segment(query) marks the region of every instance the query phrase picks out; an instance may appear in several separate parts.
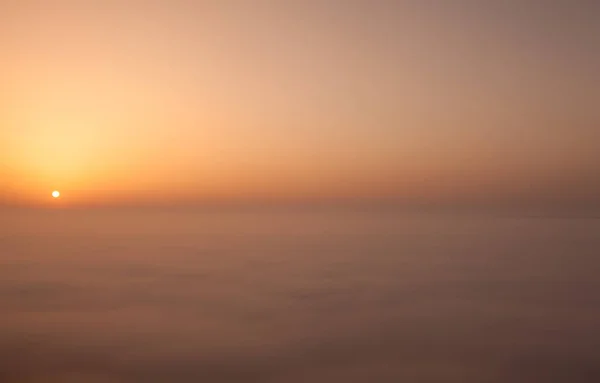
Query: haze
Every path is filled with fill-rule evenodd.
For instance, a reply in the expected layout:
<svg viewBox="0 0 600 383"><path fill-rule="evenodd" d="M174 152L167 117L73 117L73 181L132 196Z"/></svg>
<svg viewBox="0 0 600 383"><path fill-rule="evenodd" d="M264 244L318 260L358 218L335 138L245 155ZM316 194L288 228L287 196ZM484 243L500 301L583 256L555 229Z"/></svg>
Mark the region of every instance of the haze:
<svg viewBox="0 0 600 383"><path fill-rule="evenodd" d="M398 383L587 383L600 381L600 0L497 0L0 0L0 383Z"/></svg>
<svg viewBox="0 0 600 383"><path fill-rule="evenodd" d="M63 206L131 204L188 204L236 201L392 200L407 203L481 204L526 204L535 201L555 205L597 206L600 193L599 75L600 49L599 5L593 1L532 2L414 1L99 1L0 1L0 98L1 203L5 205L49 205L51 190L61 190Z"/></svg>

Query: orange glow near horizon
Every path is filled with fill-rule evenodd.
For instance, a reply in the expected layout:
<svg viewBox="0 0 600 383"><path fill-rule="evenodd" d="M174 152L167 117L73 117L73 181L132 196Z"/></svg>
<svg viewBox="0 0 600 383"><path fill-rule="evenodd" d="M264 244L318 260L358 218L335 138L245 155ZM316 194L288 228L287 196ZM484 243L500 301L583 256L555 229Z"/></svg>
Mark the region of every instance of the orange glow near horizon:
<svg viewBox="0 0 600 383"><path fill-rule="evenodd" d="M374 198L429 199L511 196L557 188L600 190L600 185L589 185L597 168L600 137L592 128L600 120L589 85L596 74L597 51L591 43L596 27L570 28L586 20L565 20L561 45L544 32L554 24L519 11L511 33L507 35L504 22L481 4L466 12L406 3L332 2L300 3L274 2L268 7L249 2L179 3L148 6L135 2L109 2L96 5L58 1L51 8L39 0L0 3L0 33L3 45L0 73L0 168L1 204L47 204L47 191L59 188L70 191L68 205L160 202L262 199Z"/></svg>

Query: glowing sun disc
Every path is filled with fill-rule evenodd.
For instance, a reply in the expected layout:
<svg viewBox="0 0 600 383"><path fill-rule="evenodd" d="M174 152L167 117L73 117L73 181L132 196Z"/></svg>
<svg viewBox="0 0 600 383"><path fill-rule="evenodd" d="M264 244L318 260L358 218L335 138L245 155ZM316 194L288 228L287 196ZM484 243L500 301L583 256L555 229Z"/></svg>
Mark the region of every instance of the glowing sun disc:
<svg viewBox="0 0 600 383"><path fill-rule="evenodd" d="M60 192L58 191L53 191L52 193L52 197L55 198L59 198L60 196Z"/></svg>

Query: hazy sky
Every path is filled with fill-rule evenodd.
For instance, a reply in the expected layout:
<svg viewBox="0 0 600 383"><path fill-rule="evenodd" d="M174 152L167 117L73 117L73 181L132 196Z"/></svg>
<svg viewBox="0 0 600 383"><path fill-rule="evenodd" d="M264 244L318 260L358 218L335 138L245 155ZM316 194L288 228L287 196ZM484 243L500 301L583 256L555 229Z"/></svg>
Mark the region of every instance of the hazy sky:
<svg viewBox="0 0 600 383"><path fill-rule="evenodd" d="M204 201L222 199L396 198L406 201L444 201L561 200L575 202L600 200L600 1L452 1L350 0L126 1L0 0L0 197L4 202L49 203L51 190L62 190L64 204Z"/></svg>

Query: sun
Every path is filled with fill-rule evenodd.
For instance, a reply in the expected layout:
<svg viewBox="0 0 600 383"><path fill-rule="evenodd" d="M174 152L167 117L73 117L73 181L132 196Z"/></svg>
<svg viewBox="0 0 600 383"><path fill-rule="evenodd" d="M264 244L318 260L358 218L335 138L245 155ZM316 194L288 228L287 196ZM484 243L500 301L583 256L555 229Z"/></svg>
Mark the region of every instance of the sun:
<svg viewBox="0 0 600 383"><path fill-rule="evenodd" d="M52 192L52 197L55 198L55 199L60 197L60 192L55 190L55 191Z"/></svg>

